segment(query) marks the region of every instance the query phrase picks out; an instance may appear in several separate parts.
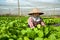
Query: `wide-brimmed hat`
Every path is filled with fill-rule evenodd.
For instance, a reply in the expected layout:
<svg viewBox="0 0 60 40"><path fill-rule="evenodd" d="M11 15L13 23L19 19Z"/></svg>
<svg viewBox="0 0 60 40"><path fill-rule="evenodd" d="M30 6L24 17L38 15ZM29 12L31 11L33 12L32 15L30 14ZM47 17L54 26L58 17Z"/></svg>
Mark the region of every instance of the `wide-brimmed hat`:
<svg viewBox="0 0 60 40"><path fill-rule="evenodd" d="M28 15L32 15L37 14L41 15L45 13L40 12L37 8L33 9Z"/></svg>

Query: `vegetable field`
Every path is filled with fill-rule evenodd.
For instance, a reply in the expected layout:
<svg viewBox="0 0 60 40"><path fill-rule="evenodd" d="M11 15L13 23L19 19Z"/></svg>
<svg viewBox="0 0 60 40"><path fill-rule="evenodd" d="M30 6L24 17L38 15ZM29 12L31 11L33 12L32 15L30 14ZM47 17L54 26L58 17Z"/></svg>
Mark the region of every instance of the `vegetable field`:
<svg viewBox="0 0 60 40"><path fill-rule="evenodd" d="M46 23L46 26L45 27L38 25L36 25L38 26L33 29L29 28L28 25L27 21L28 17L0 17L0 40L60 40L60 26L54 25L55 24L60 23L60 18L50 18L52 17L48 18L42 17L44 22Z"/></svg>

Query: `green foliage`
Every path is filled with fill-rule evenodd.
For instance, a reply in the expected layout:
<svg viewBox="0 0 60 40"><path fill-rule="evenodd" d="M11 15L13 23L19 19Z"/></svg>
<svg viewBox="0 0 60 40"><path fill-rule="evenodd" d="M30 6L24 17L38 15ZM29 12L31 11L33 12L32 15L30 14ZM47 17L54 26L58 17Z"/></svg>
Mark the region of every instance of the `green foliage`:
<svg viewBox="0 0 60 40"><path fill-rule="evenodd" d="M52 25L56 23L60 22L60 19L56 18L58 19L52 18L42 18L45 20L42 20L46 23L46 27L41 26L40 24L38 25L36 25L38 26L33 29L29 28L27 22L28 17L0 17L0 40L60 40L60 26L57 27L53 26Z"/></svg>

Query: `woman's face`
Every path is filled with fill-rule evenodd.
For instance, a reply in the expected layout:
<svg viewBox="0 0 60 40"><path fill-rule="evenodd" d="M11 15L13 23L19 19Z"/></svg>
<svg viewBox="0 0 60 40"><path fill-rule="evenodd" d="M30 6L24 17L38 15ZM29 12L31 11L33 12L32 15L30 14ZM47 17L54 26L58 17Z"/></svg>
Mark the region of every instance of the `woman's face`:
<svg viewBox="0 0 60 40"><path fill-rule="evenodd" d="M36 17L40 15L39 14L35 14L32 16Z"/></svg>

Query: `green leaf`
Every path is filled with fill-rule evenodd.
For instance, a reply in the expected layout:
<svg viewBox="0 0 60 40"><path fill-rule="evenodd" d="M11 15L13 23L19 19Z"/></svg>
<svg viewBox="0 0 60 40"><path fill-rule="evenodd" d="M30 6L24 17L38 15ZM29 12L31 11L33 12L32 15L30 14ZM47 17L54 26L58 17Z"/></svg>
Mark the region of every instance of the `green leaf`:
<svg viewBox="0 0 60 40"><path fill-rule="evenodd" d="M38 33L38 29L36 28L34 28L35 33Z"/></svg>
<svg viewBox="0 0 60 40"><path fill-rule="evenodd" d="M41 37L43 37L44 34L42 33L44 32L39 30L38 32L38 36Z"/></svg>
<svg viewBox="0 0 60 40"><path fill-rule="evenodd" d="M56 35L59 39L60 37L60 32L57 32Z"/></svg>
<svg viewBox="0 0 60 40"><path fill-rule="evenodd" d="M47 35L49 31L48 28L49 27L45 27L44 33L46 34L44 35Z"/></svg>
<svg viewBox="0 0 60 40"><path fill-rule="evenodd" d="M60 38L59 38L55 40L60 40Z"/></svg>
<svg viewBox="0 0 60 40"><path fill-rule="evenodd" d="M12 35L13 38L17 38L17 36L16 35Z"/></svg>
<svg viewBox="0 0 60 40"><path fill-rule="evenodd" d="M26 24L23 24L23 26L26 26Z"/></svg>
<svg viewBox="0 0 60 40"><path fill-rule="evenodd" d="M28 31L25 30L21 30L21 32L23 35Z"/></svg>
<svg viewBox="0 0 60 40"><path fill-rule="evenodd" d="M51 40L56 40L56 38L54 34L51 34L48 38Z"/></svg>
<svg viewBox="0 0 60 40"><path fill-rule="evenodd" d="M51 40L48 38L44 38L44 40Z"/></svg>
<svg viewBox="0 0 60 40"><path fill-rule="evenodd" d="M24 40L31 40L27 37L24 37Z"/></svg>
<svg viewBox="0 0 60 40"><path fill-rule="evenodd" d="M21 37L16 40L23 40Z"/></svg>
<svg viewBox="0 0 60 40"><path fill-rule="evenodd" d="M26 29L27 33L29 33L33 30L30 28L28 28Z"/></svg>
<svg viewBox="0 0 60 40"><path fill-rule="evenodd" d="M38 23L37 28L41 28L41 25L39 24Z"/></svg>
<svg viewBox="0 0 60 40"><path fill-rule="evenodd" d="M43 38L38 37L33 40L43 40Z"/></svg>
<svg viewBox="0 0 60 40"><path fill-rule="evenodd" d="M15 40L13 39L8 39L11 40Z"/></svg>

